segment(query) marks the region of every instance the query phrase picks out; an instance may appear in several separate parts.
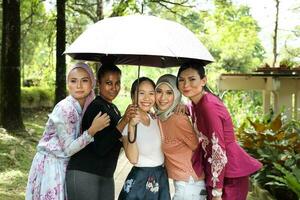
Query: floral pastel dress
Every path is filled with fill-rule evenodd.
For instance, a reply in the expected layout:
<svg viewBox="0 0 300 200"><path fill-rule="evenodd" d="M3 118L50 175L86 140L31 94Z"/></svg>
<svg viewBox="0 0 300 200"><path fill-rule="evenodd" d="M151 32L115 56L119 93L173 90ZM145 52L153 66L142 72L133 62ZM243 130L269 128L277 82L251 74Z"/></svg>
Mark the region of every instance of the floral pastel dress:
<svg viewBox="0 0 300 200"><path fill-rule="evenodd" d="M68 96L57 104L54 108L47 121L44 133L37 147L37 152L33 160L29 175L26 191L26 200L66 200L65 179L66 166L67 166L70 156L76 153L88 144L93 141L93 137L91 136L85 131L79 136L81 124L81 117L82 109L78 101L71 96Z"/></svg>

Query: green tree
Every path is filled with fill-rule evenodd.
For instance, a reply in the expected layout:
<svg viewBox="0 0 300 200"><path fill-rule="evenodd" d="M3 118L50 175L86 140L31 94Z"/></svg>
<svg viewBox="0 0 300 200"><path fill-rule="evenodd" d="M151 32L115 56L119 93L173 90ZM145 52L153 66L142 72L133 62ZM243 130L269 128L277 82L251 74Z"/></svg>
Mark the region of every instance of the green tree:
<svg viewBox="0 0 300 200"><path fill-rule="evenodd" d="M30 75L32 74L37 77L42 77L42 72L43 64L37 66L34 64L40 62L45 63L45 59L39 56L41 49L38 47L43 47L41 51L45 51L45 47L49 45L46 44L48 33L55 32L52 30L47 28L48 22L43 2L39 0L26 1L26 0L21 2L21 71L23 82L27 79L31 79Z"/></svg>
<svg viewBox="0 0 300 200"><path fill-rule="evenodd" d="M264 53L264 50L258 37L259 28L256 22L250 14L248 6L235 6L229 1L215 0L215 10L213 14L208 16L203 19L205 22L205 30L206 34L201 38L206 41L206 44L216 60L216 64L217 68L223 68L227 71L244 72L248 72L260 65L262 61Z"/></svg>

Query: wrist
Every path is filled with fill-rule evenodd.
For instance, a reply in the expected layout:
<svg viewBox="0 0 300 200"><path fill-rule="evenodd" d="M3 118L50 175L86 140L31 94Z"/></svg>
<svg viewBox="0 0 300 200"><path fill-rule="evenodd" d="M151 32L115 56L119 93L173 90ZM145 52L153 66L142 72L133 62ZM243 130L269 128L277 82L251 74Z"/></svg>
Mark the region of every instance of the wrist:
<svg viewBox="0 0 300 200"><path fill-rule="evenodd" d="M93 136L95 132L93 129L93 128L90 127L87 131L89 135Z"/></svg>
<svg viewBox="0 0 300 200"><path fill-rule="evenodd" d="M222 190L221 188L213 188L212 191L212 196L216 198L221 197L222 197L222 193L223 195Z"/></svg>
<svg viewBox="0 0 300 200"><path fill-rule="evenodd" d="M134 128L135 128L135 124L129 123L129 127Z"/></svg>
<svg viewBox="0 0 300 200"><path fill-rule="evenodd" d="M129 119L129 118L124 115L121 120L121 122L126 123L124 124L128 124L130 120Z"/></svg>

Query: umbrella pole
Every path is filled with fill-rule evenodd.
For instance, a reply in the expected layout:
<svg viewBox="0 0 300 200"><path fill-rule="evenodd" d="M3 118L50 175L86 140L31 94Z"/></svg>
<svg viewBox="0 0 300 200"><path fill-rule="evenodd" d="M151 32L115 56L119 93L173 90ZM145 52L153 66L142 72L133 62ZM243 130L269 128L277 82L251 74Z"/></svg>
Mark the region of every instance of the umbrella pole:
<svg viewBox="0 0 300 200"><path fill-rule="evenodd" d="M138 67L138 72L137 87L137 92L135 102L136 106L138 107L139 87L140 70L140 64ZM130 143L134 143L136 141L137 133L137 126L136 124L135 128L133 140L130 139L129 134L128 135L128 142Z"/></svg>

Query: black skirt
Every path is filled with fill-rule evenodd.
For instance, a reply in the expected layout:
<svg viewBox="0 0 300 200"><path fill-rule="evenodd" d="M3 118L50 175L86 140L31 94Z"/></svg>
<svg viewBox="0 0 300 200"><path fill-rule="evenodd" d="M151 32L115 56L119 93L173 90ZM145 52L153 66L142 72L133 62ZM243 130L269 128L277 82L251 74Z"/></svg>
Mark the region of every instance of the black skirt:
<svg viewBox="0 0 300 200"><path fill-rule="evenodd" d="M156 167L133 167L130 172L126 179L120 194L118 200L170 200L169 184L165 168L161 166Z"/></svg>

